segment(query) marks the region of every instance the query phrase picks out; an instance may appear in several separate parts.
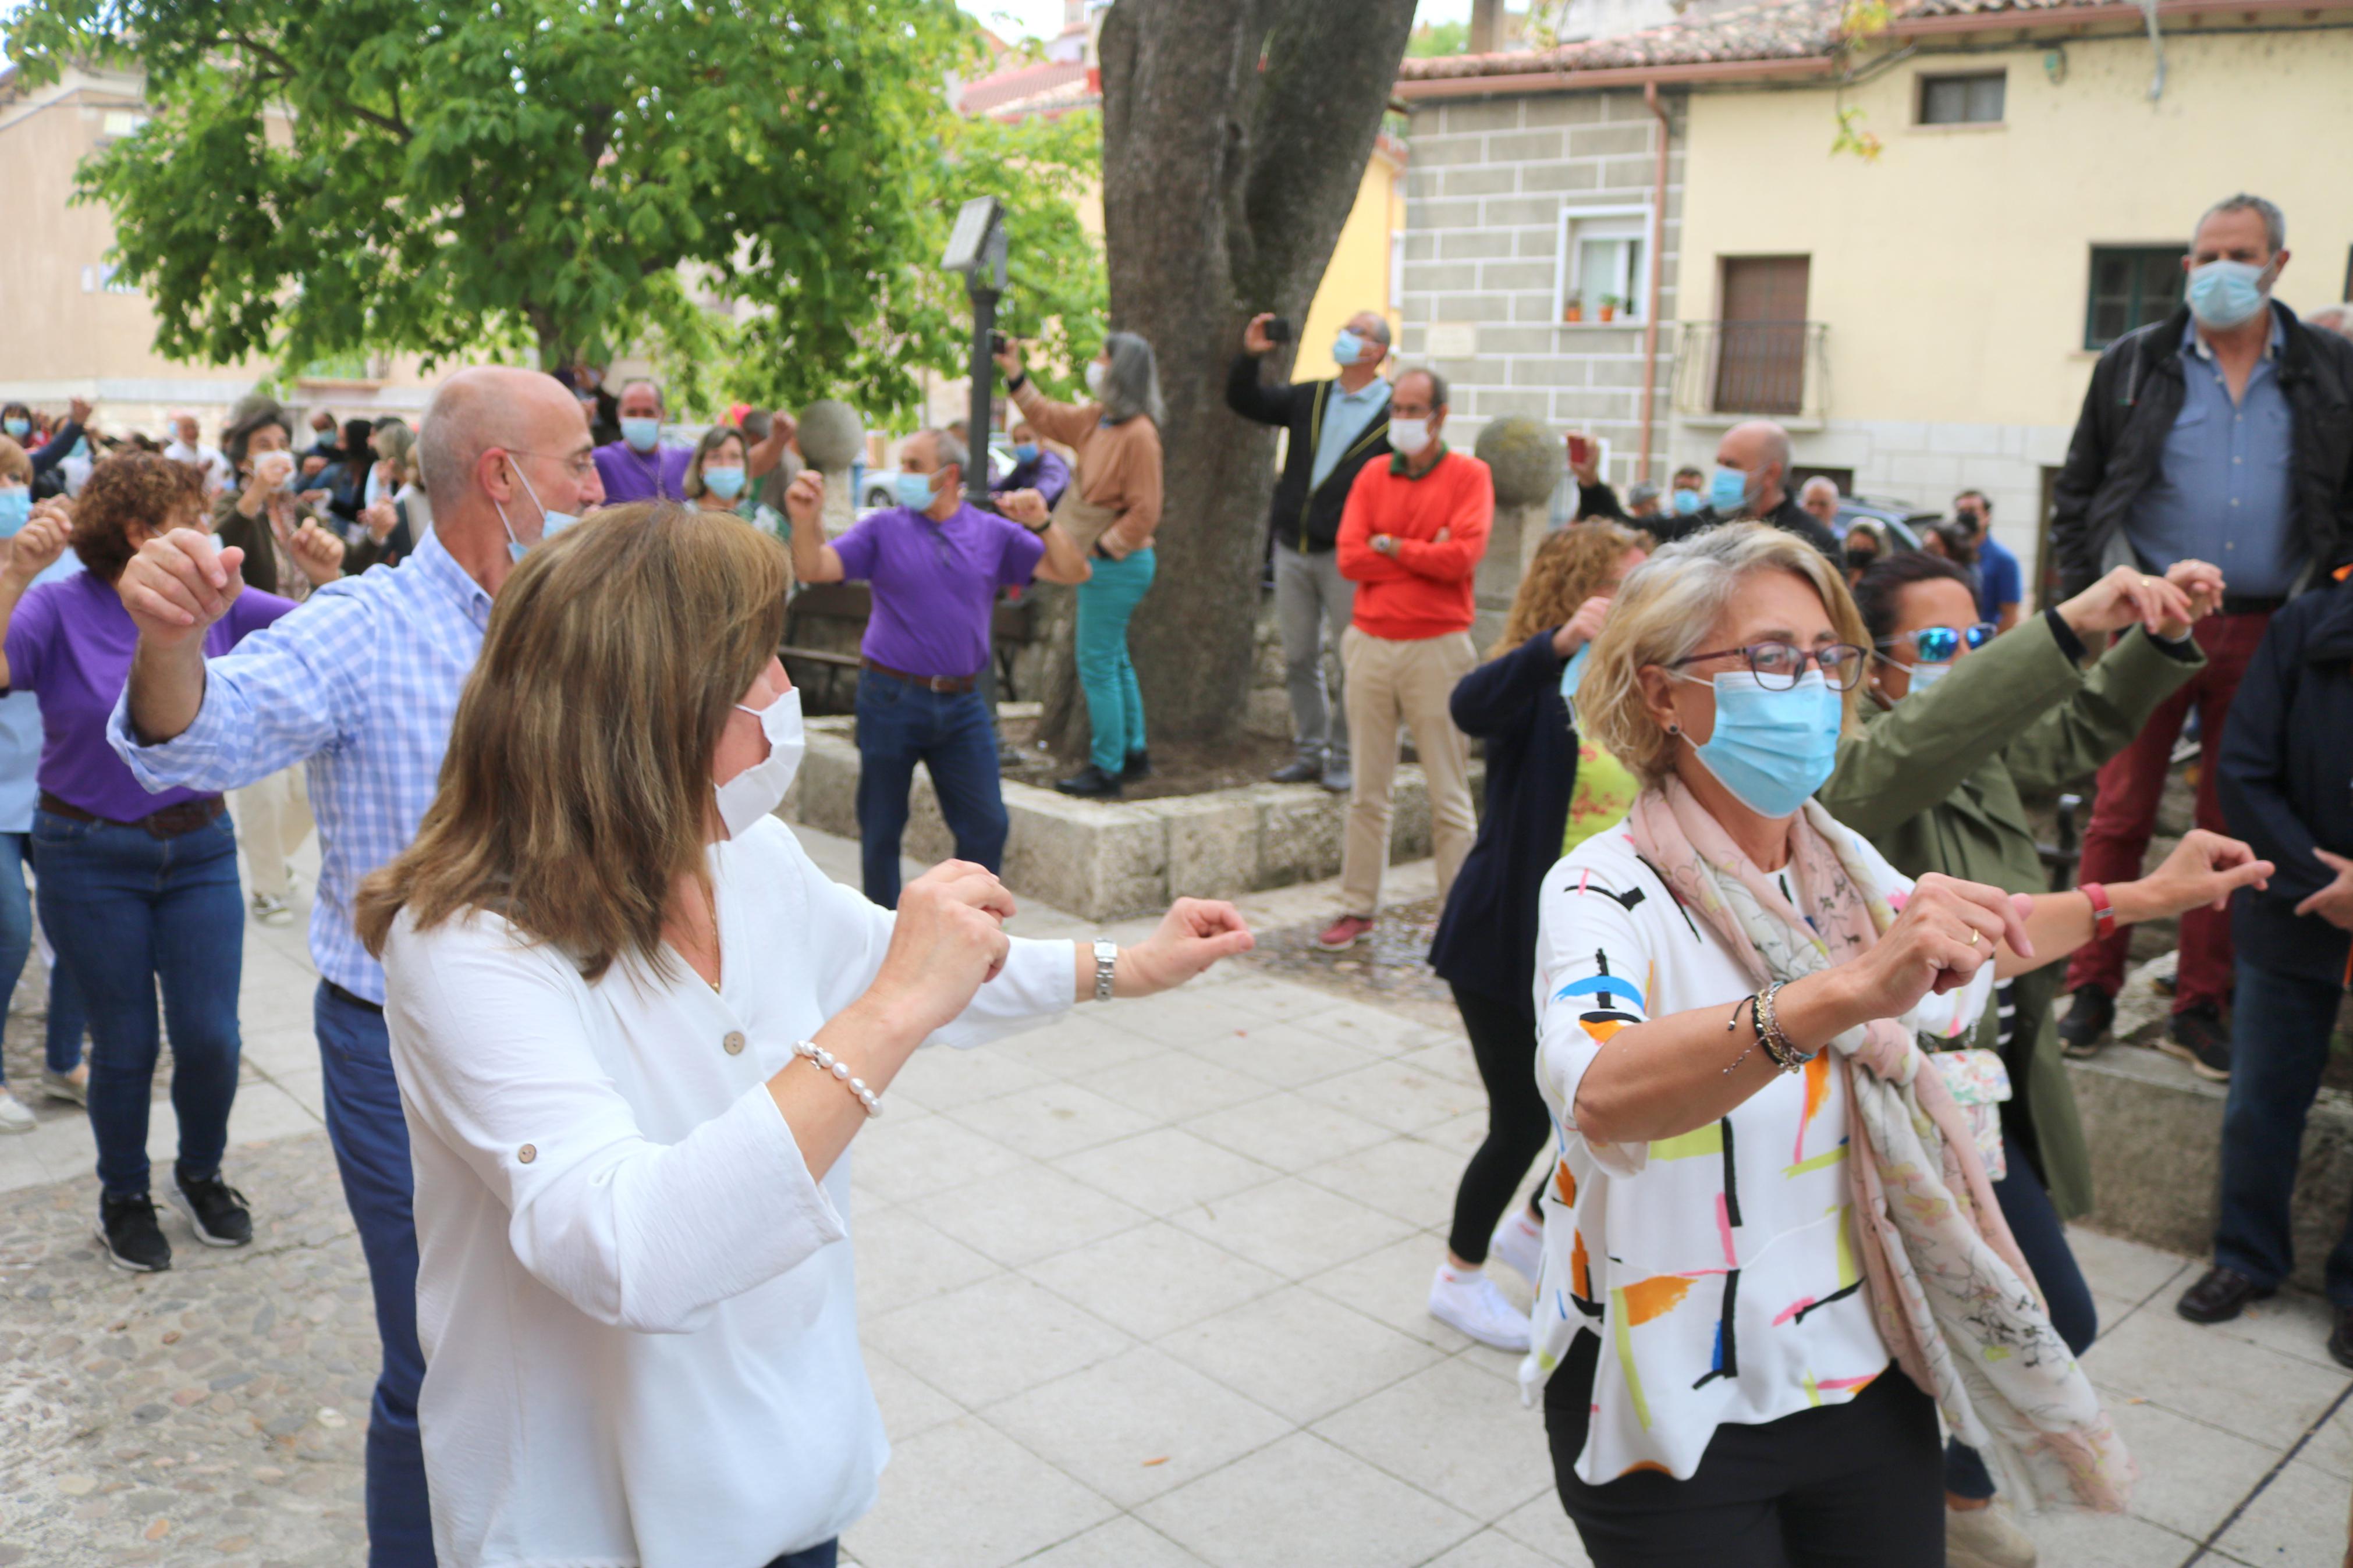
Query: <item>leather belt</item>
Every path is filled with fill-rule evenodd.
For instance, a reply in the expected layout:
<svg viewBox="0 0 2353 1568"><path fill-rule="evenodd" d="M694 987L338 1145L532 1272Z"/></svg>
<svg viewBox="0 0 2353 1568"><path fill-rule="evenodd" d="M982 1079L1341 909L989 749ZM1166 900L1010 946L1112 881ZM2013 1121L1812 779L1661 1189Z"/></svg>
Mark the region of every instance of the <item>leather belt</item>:
<svg viewBox="0 0 2353 1568"><path fill-rule="evenodd" d="M2227 616L2270 614L2283 607L2287 601L2284 595L2264 596L2238 596L2226 595L2221 601L2217 613Z"/></svg>
<svg viewBox="0 0 2353 1568"><path fill-rule="evenodd" d="M321 984L339 1001L379 1016L385 1011L383 1005L362 997L332 981L322 979Z"/></svg>
<svg viewBox="0 0 2353 1568"><path fill-rule="evenodd" d="M978 675L957 678L916 676L884 665L870 658L861 658L861 668L938 694L961 694L976 690Z"/></svg>
<svg viewBox="0 0 2353 1568"><path fill-rule="evenodd" d="M226 805L222 796L215 795L177 803L134 821L120 822L86 811L44 790L38 795L39 808L53 815L81 822L142 828L156 838L176 837L203 827L225 815Z"/></svg>

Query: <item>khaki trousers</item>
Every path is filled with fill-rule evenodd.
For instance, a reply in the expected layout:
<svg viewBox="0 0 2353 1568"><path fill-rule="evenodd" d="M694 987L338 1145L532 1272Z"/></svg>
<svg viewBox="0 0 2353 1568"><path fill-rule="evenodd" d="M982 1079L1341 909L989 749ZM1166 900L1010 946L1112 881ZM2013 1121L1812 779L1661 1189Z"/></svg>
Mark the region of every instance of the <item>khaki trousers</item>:
<svg viewBox="0 0 2353 1568"><path fill-rule="evenodd" d="M313 821L309 801L305 765L298 763L230 793L231 816L246 855L249 896L285 899L289 894L290 858L312 831Z"/></svg>
<svg viewBox="0 0 2353 1568"><path fill-rule="evenodd" d="M1409 730L1427 779L1439 896L1444 899L1475 840L1476 820L1467 777L1468 741L1452 722L1448 704L1454 687L1477 663L1476 650L1467 632L1402 642L1372 637L1351 626L1342 638L1345 715L1354 743L1353 775L1343 850L1343 913L1366 918L1376 916L1389 846L1393 781L1399 755L1396 739L1400 721Z"/></svg>

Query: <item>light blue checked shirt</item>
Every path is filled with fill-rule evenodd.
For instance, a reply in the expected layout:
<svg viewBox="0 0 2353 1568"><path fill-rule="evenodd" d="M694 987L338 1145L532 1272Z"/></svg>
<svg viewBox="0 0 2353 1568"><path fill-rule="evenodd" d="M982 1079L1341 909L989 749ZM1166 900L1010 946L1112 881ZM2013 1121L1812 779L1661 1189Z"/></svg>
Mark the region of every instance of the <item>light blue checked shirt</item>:
<svg viewBox="0 0 2353 1568"><path fill-rule="evenodd" d="M208 660L206 689L199 711L186 731L159 745L141 746L130 731L126 693L109 721L110 742L150 791L176 785L218 792L252 784L296 763L307 762L311 800L322 847L322 865L309 930L311 952L322 976L357 996L381 1005L385 994L383 969L362 947L352 926L353 900L359 881L409 845L432 798L461 691L478 658L493 601L430 533L402 564L332 583L230 654Z"/></svg>

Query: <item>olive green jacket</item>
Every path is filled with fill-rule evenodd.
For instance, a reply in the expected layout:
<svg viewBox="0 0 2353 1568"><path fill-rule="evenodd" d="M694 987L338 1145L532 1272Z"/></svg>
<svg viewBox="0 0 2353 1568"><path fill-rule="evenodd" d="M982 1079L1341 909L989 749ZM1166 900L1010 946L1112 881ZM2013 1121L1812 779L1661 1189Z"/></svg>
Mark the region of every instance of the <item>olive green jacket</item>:
<svg viewBox="0 0 2353 1568"><path fill-rule="evenodd" d="M2071 659L2046 616L2037 616L1959 661L1943 679L1882 711L1865 702L1865 724L1841 741L1833 778L1816 796L1836 819L1862 834L1907 878L1937 872L2019 892L2047 892L2050 883L2020 791L2051 791L2086 776L2133 740L2156 709L2204 667L2193 647L2176 658L2143 633L2126 634L2086 670ZM2010 1058L2014 1098L2004 1109L2005 1131L2031 1152L2058 1211L2068 1218L2088 1211L2092 1198L2088 1155L2055 1037L2051 1007L2063 978L2063 963L2052 963L2019 977L2013 989L2018 1026ZM1999 1021L1989 1008L1975 1043L1994 1046Z"/></svg>

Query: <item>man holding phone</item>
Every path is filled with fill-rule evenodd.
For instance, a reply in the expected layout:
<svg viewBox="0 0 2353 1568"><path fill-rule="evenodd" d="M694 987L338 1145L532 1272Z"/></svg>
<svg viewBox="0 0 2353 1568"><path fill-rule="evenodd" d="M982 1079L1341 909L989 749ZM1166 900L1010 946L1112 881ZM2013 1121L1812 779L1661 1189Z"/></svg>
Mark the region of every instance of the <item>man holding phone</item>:
<svg viewBox="0 0 2353 1568"><path fill-rule="evenodd" d="M1271 501L1272 569L1296 746L1295 760L1271 775L1276 783L1319 783L1333 793L1346 793L1352 784L1345 712L1323 679L1325 639L1335 647L1352 618L1356 587L1339 574L1334 551L1341 518L1355 476L1369 462L1390 453L1386 426L1390 388L1378 374L1390 351L1391 331L1385 317L1367 310L1350 318L1331 345L1338 374L1334 379L1271 385L1261 380L1260 362L1290 337L1288 323L1266 312L1251 319L1228 377L1227 405L1243 417L1289 431L1286 458Z"/></svg>

